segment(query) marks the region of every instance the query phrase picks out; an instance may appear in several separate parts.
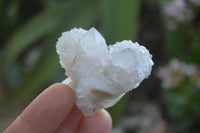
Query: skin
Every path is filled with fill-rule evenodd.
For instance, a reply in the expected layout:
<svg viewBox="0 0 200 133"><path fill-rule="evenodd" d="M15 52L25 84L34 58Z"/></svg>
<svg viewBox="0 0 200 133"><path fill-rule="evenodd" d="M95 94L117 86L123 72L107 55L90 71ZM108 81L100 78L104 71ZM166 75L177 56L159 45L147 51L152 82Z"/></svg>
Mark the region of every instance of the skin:
<svg viewBox="0 0 200 133"><path fill-rule="evenodd" d="M109 114L105 110L101 110L93 116L87 117L83 116L81 112L77 108L74 103L75 103L75 97L73 91L69 86L61 84L54 84L45 90L37 97L33 101L22 113L3 133L110 133L112 125L111 118Z"/></svg>

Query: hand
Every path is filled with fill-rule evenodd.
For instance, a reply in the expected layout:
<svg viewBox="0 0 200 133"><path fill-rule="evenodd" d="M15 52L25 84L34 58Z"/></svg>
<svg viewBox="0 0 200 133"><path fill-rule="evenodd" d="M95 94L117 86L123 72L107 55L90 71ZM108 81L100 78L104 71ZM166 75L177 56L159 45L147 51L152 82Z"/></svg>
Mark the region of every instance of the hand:
<svg viewBox="0 0 200 133"><path fill-rule="evenodd" d="M3 133L109 133L111 129L111 118L109 114L104 110L97 112L94 116L88 117L83 116L74 104L75 100L74 94L71 88L66 85L60 84L56 84L51 86L41 93L23 112Z"/></svg>

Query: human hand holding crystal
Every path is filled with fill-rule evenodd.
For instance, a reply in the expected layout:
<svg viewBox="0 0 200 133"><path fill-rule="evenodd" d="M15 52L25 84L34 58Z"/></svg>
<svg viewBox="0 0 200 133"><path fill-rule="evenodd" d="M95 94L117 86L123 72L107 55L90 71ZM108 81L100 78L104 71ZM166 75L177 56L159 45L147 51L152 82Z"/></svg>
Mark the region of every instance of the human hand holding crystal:
<svg viewBox="0 0 200 133"><path fill-rule="evenodd" d="M41 93L18 117L3 133L109 133L111 129L111 118L109 114L105 110L101 110L93 116L85 117L77 108L75 104L75 97L74 93L72 89L66 85L60 84L56 84L51 86Z"/></svg>
<svg viewBox="0 0 200 133"><path fill-rule="evenodd" d="M153 65L152 56L146 48L129 40L122 41L108 47L102 35L94 28L92 28L88 31L81 28L75 28L69 31L64 32L57 42L56 48L60 58L60 64L65 70L66 79L60 84L55 85L49 88L34 100L27 108L13 123L5 132L8 133L38 132L45 133L54 132L58 133L63 132L74 133L72 132L91 133L105 133L110 132L111 126L111 119L108 113L101 109L107 108L113 105L126 93L137 87L140 83L150 75ZM73 88L73 91L69 88Z"/></svg>

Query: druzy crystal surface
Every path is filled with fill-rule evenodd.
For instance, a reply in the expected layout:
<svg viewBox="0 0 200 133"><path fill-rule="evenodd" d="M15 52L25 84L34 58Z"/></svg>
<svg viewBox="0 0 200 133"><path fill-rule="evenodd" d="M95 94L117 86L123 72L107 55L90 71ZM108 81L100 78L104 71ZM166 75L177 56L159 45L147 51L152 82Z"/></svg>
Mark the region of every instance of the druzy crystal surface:
<svg viewBox="0 0 200 133"><path fill-rule="evenodd" d="M89 29L88 31L81 28L75 28L71 30L63 33L59 39L56 45L57 53L59 54L61 66L65 69L65 74L68 78L65 79L62 83L69 85L75 91L76 97L76 105L82 112L86 116L91 116L100 109L109 107L113 105L127 92L135 88L146 78L150 75L153 64L152 57L148 50L144 47L139 45L136 41L136 44L129 40L125 40L117 43L108 47L105 40L101 34L94 28Z"/></svg>

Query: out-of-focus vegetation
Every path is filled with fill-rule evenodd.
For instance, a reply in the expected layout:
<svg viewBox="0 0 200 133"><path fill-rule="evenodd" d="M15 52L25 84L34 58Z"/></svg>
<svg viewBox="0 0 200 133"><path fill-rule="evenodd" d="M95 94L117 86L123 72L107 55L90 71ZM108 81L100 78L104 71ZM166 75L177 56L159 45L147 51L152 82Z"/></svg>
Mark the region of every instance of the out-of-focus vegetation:
<svg viewBox="0 0 200 133"><path fill-rule="evenodd" d="M200 47L200 0L168 0L163 8L165 14L164 19L166 42L166 50L168 59L171 59L170 64L166 65L158 70L158 76L162 80L162 84L164 89L162 92L163 97L166 103L167 111L168 116L172 123L173 128L172 132L184 133L189 132L195 133L200 132L200 124L198 123L200 120L200 108L199 104L200 100ZM176 59L172 59L173 58L178 58Z"/></svg>
<svg viewBox="0 0 200 133"><path fill-rule="evenodd" d="M139 41L140 45L145 45L153 56L155 66L149 79L145 80L138 89L134 90L131 94L127 95L116 105L109 109L113 119L114 125L117 129L121 128L122 132L132 132L143 133L147 131L154 133L159 132L190 133L196 133L200 132L200 107L198 103L200 102L200 4L199 0L33 0L1 0L0 3L0 66L0 111L7 109L13 110L16 105L22 105L31 100L46 87L53 83L62 81L64 78L64 72L60 67L55 47L56 42L61 33L74 27L81 27L87 29L91 27L96 27L103 35L109 44L128 39L135 41ZM122 125L126 125L128 120L135 130L122 127ZM155 76L156 74L162 81L161 83ZM162 66L172 60L168 65ZM139 130L138 125L142 130ZM148 121L151 123L144 123ZM138 106L138 110L135 106Z"/></svg>

